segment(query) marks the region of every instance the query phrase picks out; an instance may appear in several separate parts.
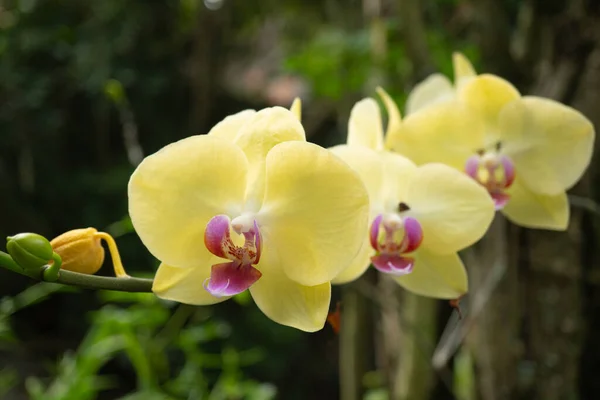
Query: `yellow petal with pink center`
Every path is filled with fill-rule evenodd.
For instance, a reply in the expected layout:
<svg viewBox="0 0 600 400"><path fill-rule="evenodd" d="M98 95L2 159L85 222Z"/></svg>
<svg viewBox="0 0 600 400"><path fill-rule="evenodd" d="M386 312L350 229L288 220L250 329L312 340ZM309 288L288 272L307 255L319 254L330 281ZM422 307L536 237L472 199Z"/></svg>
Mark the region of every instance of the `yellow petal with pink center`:
<svg viewBox="0 0 600 400"><path fill-rule="evenodd" d="M486 189L481 186L468 176L443 164L427 164L419 168L407 192L406 204L410 207L408 215L417 219L423 229L423 240L421 248L440 254L450 254L473 244L485 234L495 214L494 204Z"/></svg>
<svg viewBox="0 0 600 400"><path fill-rule="evenodd" d="M350 264L361 248L367 228L369 212L369 199L365 187L358 174L334 154L318 146L307 142L286 142L275 146L268 155L266 163L266 187L263 205L256 217L266 246L277 249L284 272L291 279L302 285L311 286L328 282Z"/></svg>
<svg viewBox="0 0 600 400"><path fill-rule="evenodd" d="M211 265L223 262L224 260L212 255L205 265L198 265L193 267L185 268L173 267L165 264L161 264L154 278L152 290L155 295L163 299L193 305L206 305L215 304L226 300L230 297L215 297L203 288L203 285L210 276L211 270Z"/></svg>
<svg viewBox="0 0 600 400"><path fill-rule="evenodd" d="M216 215L223 214L239 215L243 207L248 167L248 162L242 150L226 139L210 135L201 135L187 138L171 144L144 159L131 176L128 187L129 211L134 228L144 244L153 255L166 264L179 267L188 267L203 265L209 270L208 261L211 255L203 244L204 231L209 220Z"/></svg>

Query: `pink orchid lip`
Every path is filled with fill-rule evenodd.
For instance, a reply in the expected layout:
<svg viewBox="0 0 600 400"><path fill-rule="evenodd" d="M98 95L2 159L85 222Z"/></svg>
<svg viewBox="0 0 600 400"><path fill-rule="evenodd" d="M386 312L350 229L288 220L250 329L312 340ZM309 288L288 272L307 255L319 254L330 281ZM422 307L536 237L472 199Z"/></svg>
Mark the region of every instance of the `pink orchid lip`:
<svg viewBox="0 0 600 400"><path fill-rule="evenodd" d="M371 257L371 261L376 269L384 273L396 276L400 276L408 274L412 272L415 262L414 258L401 256L396 254L379 254Z"/></svg>
<svg viewBox="0 0 600 400"><path fill-rule="evenodd" d="M203 286L210 293L216 297L232 296L241 293L247 289L259 279L263 275L256 268L249 266L242 268L239 263L233 261L225 263L212 265L210 278L206 280Z"/></svg>
<svg viewBox="0 0 600 400"><path fill-rule="evenodd" d="M510 199L510 195L507 194L502 192L497 192L499 193L491 193L491 196L495 206L495 210L498 211L504 208L504 207L508 202Z"/></svg>
<svg viewBox="0 0 600 400"><path fill-rule="evenodd" d="M484 152L480 151L476 154L468 158L465 164L465 173L487 189L491 196L494 202L496 210L501 210L507 204L510 199L510 195L506 191L512 184L516 176L514 164L508 156L502 154L496 155L490 160L489 158L484 162ZM485 182L481 180L478 173L481 168L486 168L489 177ZM495 172L499 168L503 171L502 179L497 180Z"/></svg>
<svg viewBox="0 0 600 400"><path fill-rule="evenodd" d="M254 220L251 228L242 233L245 241L242 247L236 245L231 238L231 219L225 215L217 215L208 222L204 236L205 246L211 253L219 257L230 260L229 262L212 265L211 275L203 285L208 292L217 297L230 296L243 292L255 283L262 275L260 271L254 267L259 261L262 248L262 239L257 222Z"/></svg>
<svg viewBox="0 0 600 400"><path fill-rule="evenodd" d="M407 253L411 253L419 247L423 239L423 233L422 228L417 219L410 217L403 217L391 219L386 221L383 214L379 214L373 221L370 230L370 241L372 246L377 252L371 259L373 266L381 272L397 276L408 274L412 272L415 261L412 257L406 256ZM402 238L397 238L397 232L403 232ZM386 237L380 239L380 234L382 230Z"/></svg>

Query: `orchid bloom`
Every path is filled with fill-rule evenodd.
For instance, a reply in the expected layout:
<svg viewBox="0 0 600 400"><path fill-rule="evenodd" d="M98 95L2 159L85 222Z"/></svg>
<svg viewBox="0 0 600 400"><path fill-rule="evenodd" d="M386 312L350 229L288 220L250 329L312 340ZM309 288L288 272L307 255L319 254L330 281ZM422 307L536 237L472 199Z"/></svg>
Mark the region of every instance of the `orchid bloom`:
<svg viewBox="0 0 600 400"><path fill-rule="evenodd" d="M466 293L468 288L467 274L457 252L479 240L489 227L494 215L494 204L483 188L461 173L443 164L431 164L418 167L405 157L385 150L382 121L378 105L371 97L355 104L350 117L347 144L334 147L329 150L344 160L359 173L366 185L370 200L370 228L364 232L364 242L361 250L351 265L334 279L332 283L345 283L358 278L372 263L376 269L393 277L395 281L409 291L426 296L440 298L456 298ZM395 130L400 122L400 114L392 101L384 91L379 89L389 114L388 132Z"/></svg>
<svg viewBox="0 0 600 400"><path fill-rule="evenodd" d="M155 277L153 291L158 297L194 305L206 305L220 302L248 289L258 307L275 322L305 331L316 331L323 327L328 313L331 291L330 281L351 262L359 250L368 221L368 195L360 177L341 160L326 150L305 140L305 133L296 115L286 109L275 107L259 111L247 110L224 119L207 134L189 137L167 146L145 159L134 172L129 183L129 210L133 224L144 245L162 262Z"/></svg>
<svg viewBox="0 0 600 400"><path fill-rule="evenodd" d="M416 85L407 97L406 106L406 116L426 107L452 100L456 98L458 88L462 87L466 83L477 75L475 69L467 58L461 53L455 52L452 57L454 73L454 85L445 75L438 73L434 73Z"/></svg>
<svg viewBox="0 0 600 400"><path fill-rule="evenodd" d="M533 96L522 97L514 86L502 78L487 73L471 78L457 89L456 99L427 107L407 117L399 128L389 135L387 145L392 149L408 157L418 165L433 162L441 162L462 171L486 188L495 202L497 208L514 223L526 227L565 230L569 219L569 205L565 191L573 186L580 178L589 164L591 158L595 133L592 123L576 110L551 100Z"/></svg>

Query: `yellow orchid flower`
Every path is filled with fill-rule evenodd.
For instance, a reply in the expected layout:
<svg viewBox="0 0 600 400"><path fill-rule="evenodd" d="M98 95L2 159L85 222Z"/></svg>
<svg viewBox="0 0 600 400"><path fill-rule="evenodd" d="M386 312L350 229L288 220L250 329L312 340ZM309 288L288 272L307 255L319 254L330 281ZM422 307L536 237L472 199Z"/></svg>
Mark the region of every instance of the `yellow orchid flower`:
<svg viewBox="0 0 600 400"><path fill-rule="evenodd" d="M456 90L477 75L475 69L467 58L461 53L455 52L452 57L454 73L454 85L445 75L438 73L432 74L414 87L407 97L406 106L406 115L411 114L426 107L452 100L456 98Z"/></svg>
<svg viewBox="0 0 600 400"><path fill-rule="evenodd" d="M487 189L500 210L514 223L525 227L565 230L569 219L569 205L565 191L570 188L578 181L589 164L592 154L595 133L592 123L579 112L555 101L533 96L522 97L515 87L502 78L487 73L471 79L458 89L456 100L429 107L405 118L401 127L390 134L387 145L392 149L408 157L418 165L434 161L443 163L465 172Z"/></svg>
<svg viewBox="0 0 600 400"><path fill-rule="evenodd" d="M405 289L424 296L453 299L465 294L468 288L467 274L457 252L479 240L487 230L493 218L494 208L493 202L485 190L465 175L443 164L430 164L418 167L408 159L383 149L384 138L380 110L374 99L368 98L357 103L351 112L347 143L330 149L359 173L365 183L370 199L370 229L365 230L363 247L352 264L334 279L332 283L346 283L359 277L371 263L380 271L391 275ZM377 89L383 99L389 114L388 132L394 131L400 122L400 115L395 105L382 89Z"/></svg>
<svg viewBox="0 0 600 400"><path fill-rule="evenodd" d="M368 195L360 177L338 158L319 146L306 142L303 128L295 115L284 108L275 107L256 112L248 110L226 118L206 135L192 136L167 146L145 159L132 174L128 189L130 215L136 231L149 251L162 262L155 277L153 291L159 297L188 304L203 305L217 303L248 289L258 307L273 321L305 331L315 331L323 327L328 313L331 291L330 280L351 262L360 248L368 221Z"/></svg>

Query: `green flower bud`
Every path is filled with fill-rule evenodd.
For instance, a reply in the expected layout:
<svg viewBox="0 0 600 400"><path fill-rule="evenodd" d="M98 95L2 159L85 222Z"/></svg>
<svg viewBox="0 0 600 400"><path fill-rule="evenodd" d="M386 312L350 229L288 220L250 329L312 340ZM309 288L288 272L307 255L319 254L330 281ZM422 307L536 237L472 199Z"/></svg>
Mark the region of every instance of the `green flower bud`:
<svg viewBox="0 0 600 400"><path fill-rule="evenodd" d="M48 264L53 256L53 250L49 241L42 236L34 233L21 233L7 238L7 251L16 263L26 271L37 270Z"/></svg>

